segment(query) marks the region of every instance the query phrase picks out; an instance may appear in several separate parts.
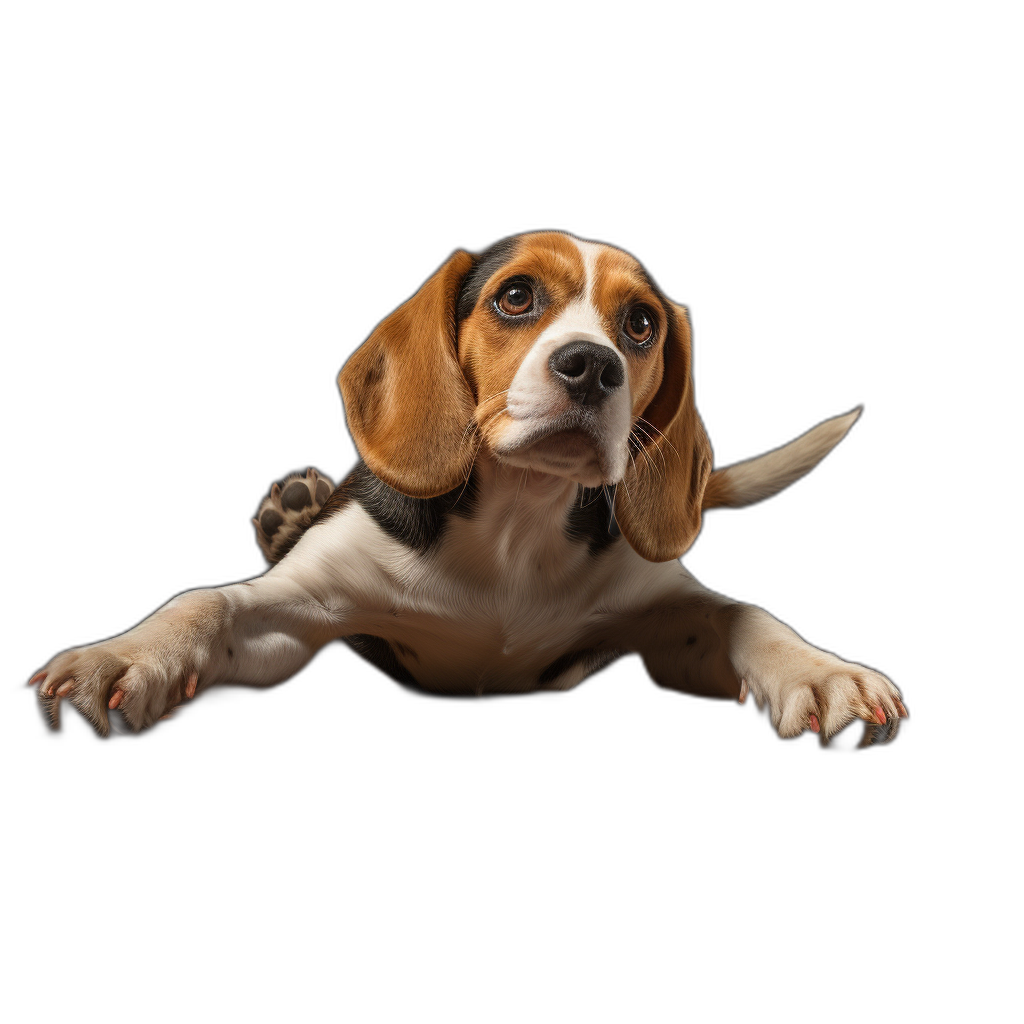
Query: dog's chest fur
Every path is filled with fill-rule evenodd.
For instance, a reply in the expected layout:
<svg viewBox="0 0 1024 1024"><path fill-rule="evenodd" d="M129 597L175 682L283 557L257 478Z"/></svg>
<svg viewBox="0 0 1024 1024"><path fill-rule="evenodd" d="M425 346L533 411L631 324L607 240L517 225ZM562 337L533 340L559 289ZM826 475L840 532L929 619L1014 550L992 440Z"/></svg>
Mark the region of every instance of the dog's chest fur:
<svg viewBox="0 0 1024 1024"><path fill-rule="evenodd" d="M417 545L408 538L423 536L423 523L396 520L394 505L383 504L379 490L371 499L360 493L337 514L307 533L289 561L315 564L332 576L342 567L355 604L364 609L359 633L349 641L355 649L393 676L444 693L516 692L572 686L616 655L594 643L603 617L627 607L667 579L668 566L643 561L615 532L605 498L559 479L484 464L476 470L471 495L461 507L457 500L431 528L436 533ZM402 514L432 516L430 505L411 503Z"/></svg>

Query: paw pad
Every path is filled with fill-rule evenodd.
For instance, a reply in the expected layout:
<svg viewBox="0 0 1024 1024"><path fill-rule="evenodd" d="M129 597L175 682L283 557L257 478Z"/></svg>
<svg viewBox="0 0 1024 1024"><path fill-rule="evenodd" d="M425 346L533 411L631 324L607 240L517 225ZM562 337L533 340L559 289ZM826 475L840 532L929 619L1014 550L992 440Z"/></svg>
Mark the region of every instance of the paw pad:
<svg viewBox="0 0 1024 1024"><path fill-rule="evenodd" d="M304 479L294 480L284 488L280 496L281 505L286 509L298 511L312 504L314 499L307 481Z"/></svg>
<svg viewBox="0 0 1024 1024"><path fill-rule="evenodd" d="M305 474L293 474L272 486L270 493L263 500L253 523L256 529L257 541L267 560L273 564L281 560L312 522L334 490L333 482L313 468L309 468Z"/></svg>
<svg viewBox="0 0 1024 1024"><path fill-rule="evenodd" d="M284 516L273 508L266 508L259 517L259 527L266 538L272 538L280 526L284 523Z"/></svg>

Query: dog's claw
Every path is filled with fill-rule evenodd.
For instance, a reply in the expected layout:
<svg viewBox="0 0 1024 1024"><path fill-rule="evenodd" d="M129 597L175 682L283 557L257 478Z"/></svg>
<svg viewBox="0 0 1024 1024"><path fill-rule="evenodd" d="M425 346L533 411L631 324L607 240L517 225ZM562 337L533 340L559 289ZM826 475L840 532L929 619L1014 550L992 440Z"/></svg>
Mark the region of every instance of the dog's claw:
<svg viewBox="0 0 1024 1024"><path fill-rule="evenodd" d="M812 731L816 733L820 733L820 723L816 715L812 713L809 716L809 725Z"/></svg>
<svg viewBox="0 0 1024 1024"><path fill-rule="evenodd" d="M186 687L186 694L189 699L193 698L195 694L198 682L198 676L197 672L193 672L189 677Z"/></svg>
<svg viewBox="0 0 1024 1024"><path fill-rule="evenodd" d="M742 679L741 684L738 701L741 704L745 703L749 692L749 687L746 679Z"/></svg>

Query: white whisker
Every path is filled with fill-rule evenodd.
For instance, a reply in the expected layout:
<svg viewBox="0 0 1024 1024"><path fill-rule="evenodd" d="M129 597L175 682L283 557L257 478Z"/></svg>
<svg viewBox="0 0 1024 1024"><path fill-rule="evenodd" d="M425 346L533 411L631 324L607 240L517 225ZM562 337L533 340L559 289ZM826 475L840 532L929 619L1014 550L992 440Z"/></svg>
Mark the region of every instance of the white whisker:
<svg viewBox="0 0 1024 1024"><path fill-rule="evenodd" d="M506 389L496 393L492 395L487 398L480 400L479 405L482 405L502 395L506 395L510 389Z"/></svg>
<svg viewBox="0 0 1024 1024"><path fill-rule="evenodd" d="M643 444L638 444L637 448L638 452L644 456L646 463L657 477L662 475L663 467L659 467ZM629 435L632 439L632 430Z"/></svg>
<svg viewBox="0 0 1024 1024"><path fill-rule="evenodd" d="M665 441L665 442L678 456L678 451L665 434L651 423L642 417L638 417L638 424L642 423L652 430Z"/></svg>
<svg viewBox="0 0 1024 1024"><path fill-rule="evenodd" d="M655 439L641 426L639 420L633 424L633 429L629 432L632 434L634 430L638 430L653 444ZM658 445L654 450L662 459L662 465L666 466L665 458L665 454ZM667 445L669 442L668 438L666 438ZM644 420L644 424L648 421Z"/></svg>

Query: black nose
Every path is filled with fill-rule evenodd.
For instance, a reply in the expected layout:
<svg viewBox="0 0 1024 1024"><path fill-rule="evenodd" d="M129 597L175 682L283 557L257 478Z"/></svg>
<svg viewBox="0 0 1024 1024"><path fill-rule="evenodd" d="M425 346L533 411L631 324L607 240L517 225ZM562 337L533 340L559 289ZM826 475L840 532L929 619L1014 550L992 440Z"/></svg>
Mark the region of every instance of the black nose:
<svg viewBox="0 0 1024 1024"><path fill-rule="evenodd" d="M571 399L580 405L597 405L624 383L624 371L622 362L614 350L608 346L586 341L575 341L567 344L556 350L549 359L549 366L555 377L563 383Z"/></svg>

